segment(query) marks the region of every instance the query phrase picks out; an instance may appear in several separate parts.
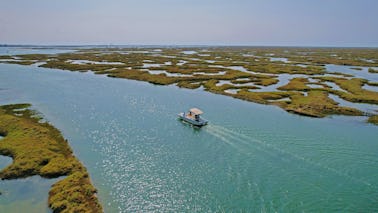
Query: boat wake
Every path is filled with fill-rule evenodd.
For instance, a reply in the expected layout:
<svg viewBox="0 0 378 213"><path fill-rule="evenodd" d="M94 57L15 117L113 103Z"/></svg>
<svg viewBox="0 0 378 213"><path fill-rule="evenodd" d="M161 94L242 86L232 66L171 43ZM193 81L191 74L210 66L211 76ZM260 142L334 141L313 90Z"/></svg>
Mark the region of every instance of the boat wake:
<svg viewBox="0 0 378 213"><path fill-rule="evenodd" d="M300 161L312 167L318 168L324 170L328 172L347 179L364 185L370 188L374 188L378 189L378 187L365 180L353 176L347 173L311 160L299 155L285 150L267 142L262 140L257 139L237 131L224 127L212 124L206 127L206 131L210 134L239 151L241 153L249 155L256 153L256 149L257 150L266 154L273 157L279 157L283 160L288 161L295 160Z"/></svg>

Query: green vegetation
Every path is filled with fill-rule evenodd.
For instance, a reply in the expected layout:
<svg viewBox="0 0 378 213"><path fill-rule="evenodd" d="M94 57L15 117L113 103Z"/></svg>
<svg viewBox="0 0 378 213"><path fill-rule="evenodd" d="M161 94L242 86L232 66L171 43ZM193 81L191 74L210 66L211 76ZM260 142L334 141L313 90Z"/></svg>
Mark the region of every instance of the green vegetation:
<svg viewBox="0 0 378 213"><path fill-rule="evenodd" d="M9 59L13 59L13 57L8 55L0 55L0 59L2 60Z"/></svg>
<svg viewBox="0 0 378 213"><path fill-rule="evenodd" d="M370 69L369 67L368 72L373 73L378 73L378 70L371 68Z"/></svg>
<svg viewBox="0 0 378 213"><path fill-rule="evenodd" d="M1 63L13 64L26 65L31 65L37 62L33 61L29 61L27 60L19 61L14 61L8 60L10 61L1 61Z"/></svg>
<svg viewBox="0 0 378 213"><path fill-rule="evenodd" d="M207 91L253 102L276 105L288 111L309 116L322 117L333 114L354 115L362 115L360 111L351 108L339 107L327 94L334 94L345 100L360 103L378 104L378 93L361 88L366 84L375 86L377 82L370 82L366 79L354 78L353 75L336 72L326 72L325 65L329 64L353 66L352 69L362 70L362 66L370 67L369 72L377 72L373 68L378 66L378 50L370 48L361 49L353 48L287 48L231 47L210 47L205 50L201 48L162 48L161 51L156 51L152 48L104 48L82 49L75 52L50 55L36 54L4 57L4 61L12 59L10 63L25 64L44 62L40 67L53 68L83 72L90 71L116 78L123 78L148 82L159 85L176 85L183 88L194 89L202 87ZM276 85L281 74L301 75L290 80L288 84L277 88L277 91L263 92L258 90L267 86ZM339 86L343 90L336 90L325 83L332 82ZM196 52L190 55L182 53L187 50ZM230 93L226 90L234 90L236 94ZM283 58L288 60L273 60L276 58ZM228 81L221 84L217 84L222 81ZM313 87L317 84L321 87Z"/></svg>
<svg viewBox="0 0 378 213"><path fill-rule="evenodd" d="M347 91L348 91L348 93L341 91L337 91L333 90L329 91L337 95L346 100L353 102L361 103L365 103L378 104L378 92L371 91L363 89L362 87L364 84L368 84L368 81L364 79L356 78L349 79L330 77L319 77L320 80L333 82L335 83L343 89Z"/></svg>
<svg viewBox="0 0 378 213"><path fill-rule="evenodd" d="M338 106L338 103L329 98L327 92L317 91L310 91L306 97L302 93L298 92L250 92L243 90L236 94L231 96L241 99L255 102L265 104L270 104L279 106L287 111L306 116L317 117L323 117L334 114L360 116L364 114L357 109L346 107L342 107ZM285 98L290 98L290 101L278 101Z"/></svg>
<svg viewBox="0 0 378 213"><path fill-rule="evenodd" d="M47 123L43 123L36 113L28 108L30 104L18 104L16 105L10 105L0 106L0 135L5 137L1 140L0 147L0 154L14 158L12 164L5 168L0 173L0 178L5 179L13 179L39 175L46 178L52 178L62 176L67 176L63 180L59 181L53 185L49 193L49 205L54 212L103 212L96 196L96 190L91 184L88 173L84 167L73 154L68 143L57 129Z"/></svg>
<svg viewBox="0 0 378 213"><path fill-rule="evenodd" d="M373 124L378 125L378 115L374 115L374 116L369 117L368 122Z"/></svg>
<svg viewBox="0 0 378 213"><path fill-rule="evenodd" d="M233 97L238 98L244 100L260 103L265 104L269 104L270 102L270 100L278 100L284 98L291 97L289 96L293 94L292 93L282 92L250 92L247 90L241 90L238 94L232 95Z"/></svg>
<svg viewBox="0 0 378 213"><path fill-rule="evenodd" d="M378 82L368 82L367 84L371 86L378 86Z"/></svg>
<svg viewBox="0 0 378 213"><path fill-rule="evenodd" d="M288 104L283 104L282 107L286 110L297 114L315 117L324 117L332 114L349 115L360 116L364 114L357 109L346 107L342 107L338 106L338 103L329 98L327 92L319 91L309 91L307 97L301 94L297 94L290 97L292 101Z"/></svg>
<svg viewBox="0 0 378 213"><path fill-rule="evenodd" d="M276 89L281 90L290 90L305 91L310 90L310 86L309 88L306 84L309 83L308 79L304 78L294 78L286 85L282 86Z"/></svg>

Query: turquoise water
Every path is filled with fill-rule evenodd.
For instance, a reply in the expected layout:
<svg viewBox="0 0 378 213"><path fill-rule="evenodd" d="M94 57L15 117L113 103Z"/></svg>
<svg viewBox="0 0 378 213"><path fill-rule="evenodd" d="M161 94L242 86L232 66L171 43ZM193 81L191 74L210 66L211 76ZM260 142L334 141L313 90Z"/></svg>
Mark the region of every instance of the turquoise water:
<svg viewBox="0 0 378 213"><path fill-rule="evenodd" d="M290 114L276 107L256 104L198 90L180 89L174 86L156 86L143 82L109 78L88 73L78 73L27 66L0 64L0 104L29 102L44 115L46 119L60 129L71 145L75 153L88 169L95 186L99 189L99 197L106 212L147 212L151 211L168 212L223 212L237 211L256 212L300 212L377 212L378 204L375 199L378 195L378 127L365 123L366 117L355 117L335 116L322 119L308 118ZM193 106L201 108L211 124L201 129L194 129L176 119L176 114ZM13 205L21 202L14 198ZM39 183L45 183L42 178Z"/></svg>

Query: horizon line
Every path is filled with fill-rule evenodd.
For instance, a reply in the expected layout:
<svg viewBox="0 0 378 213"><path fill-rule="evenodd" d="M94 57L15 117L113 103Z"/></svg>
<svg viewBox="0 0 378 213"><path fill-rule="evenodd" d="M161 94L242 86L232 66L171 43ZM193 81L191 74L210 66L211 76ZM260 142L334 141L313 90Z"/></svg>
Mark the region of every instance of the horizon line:
<svg viewBox="0 0 378 213"><path fill-rule="evenodd" d="M378 48L378 46L366 46L360 45L362 46L354 45L345 46L329 45L285 45L253 44L99 44L93 44L95 43L89 44L28 44L6 43L0 43L0 47L6 47L4 46L15 47L83 47L88 46L88 47L92 46L103 47L115 47L119 46L132 47L268 47L291 48L366 48L373 49Z"/></svg>

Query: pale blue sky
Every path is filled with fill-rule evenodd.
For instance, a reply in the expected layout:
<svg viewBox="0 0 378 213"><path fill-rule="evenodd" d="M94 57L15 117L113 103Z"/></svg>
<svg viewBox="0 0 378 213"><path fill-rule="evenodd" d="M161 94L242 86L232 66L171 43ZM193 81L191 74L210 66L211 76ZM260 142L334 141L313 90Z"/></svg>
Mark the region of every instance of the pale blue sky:
<svg viewBox="0 0 378 213"><path fill-rule="evenodd" d="M0 0L0 43L17 44L139 44L223 45L280 45L313 46L359 46L378 47L378 0L61 0Z"/></svg>

